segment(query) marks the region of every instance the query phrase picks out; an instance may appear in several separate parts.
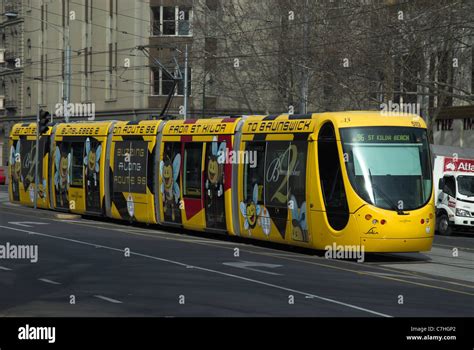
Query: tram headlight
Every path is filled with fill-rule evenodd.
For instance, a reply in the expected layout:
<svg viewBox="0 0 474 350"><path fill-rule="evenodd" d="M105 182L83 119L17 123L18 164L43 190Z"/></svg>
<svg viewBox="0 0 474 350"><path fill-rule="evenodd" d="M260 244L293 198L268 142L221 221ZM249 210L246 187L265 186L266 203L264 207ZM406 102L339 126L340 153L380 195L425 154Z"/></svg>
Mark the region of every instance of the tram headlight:
<svg viewBox="0 0 474 350"><path fill-rule="evenodd" d="M456 209L456 216L465 217L471 217L471 215L469 211L462 209L458 209L460 208Z"/></svg>

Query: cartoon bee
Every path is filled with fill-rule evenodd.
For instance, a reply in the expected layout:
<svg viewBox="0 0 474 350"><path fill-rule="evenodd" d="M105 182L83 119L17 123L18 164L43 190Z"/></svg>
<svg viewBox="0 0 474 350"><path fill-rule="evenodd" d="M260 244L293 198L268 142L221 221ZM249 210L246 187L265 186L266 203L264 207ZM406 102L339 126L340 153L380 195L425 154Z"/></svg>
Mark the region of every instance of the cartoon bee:
<svg viewBox="0 0 474 350"><path fill-rule="evenodd" d="M222 196L223 192L224 174L224 164L225 158L221 155L225 152L226 144L224 141L218 146L217 138L215 137L211 145L211 154L209 157L207 169L207 178L205 186L208 191L208 195L211 199L213 192L216 192L217 196L218 197Z"/></svg>
<svg viewBox="0 0 474 350"><path fill-rule="evenodd" d="M70 173L71 155L70 153L62 152L61 151L58 146L56 146L55 153L55 165L56 169L55 176L55 184L56 190L59 196L59 202L62 207L68 205L67 194L70 182Z"/></svg>
<svg viewBox="0 0 474 350"><path fill-rule="evenodd" d="M91 141L87 137L85 145L86 150L86 154L84 158L84 166L86 166L86 170L88 183L88 186L91 186L93 181L94 186L97 186L97 175L100 170L100 164L101 150L102 148L100 144L96 149L91 149Z"/></svg>
<svg viewBox="0 0 474 350"><path fill-rule="evenodd" d="M46 200L47 188L47 184L46 179L43 179L42 183L39 183L38 186L38 194L39 198L40 198L44 201Z"/></svg>
<svg viewBox="0 0 474 350"><path fill-rule="evenodd" d="M299 208L295 197L292 195L290 199L290 203L292 203L292 210L291 208L292 216L292 236L293 240L307 242L308 240L308 233L306 207L306 202L302 203L300 208Z"/></svg>
<svg viewBox="0 0 474 350"><path fill-rule="evenodd" d="M91 147L91 142L89 138L87 138L86 141L86 155L84 159L84 165L87 166L90 171L98 173L100 168L99 162L100 160L102 148L100 144L94 151Z"/></svg>
<svg viewBox="0 0 474 350"><path fill-rule="evenodd" d="M261 209L260 205L257 204L258 200L258 186L256 183L254 186L252 199L245 202L240 202L240 210L244 218L244 227L248 232L251 236L251 230L254 229L257 224L258 218L260 214Z"/></svg>
<svg viewBox="0 0 474 350"><path fill-rule="evenodd" d="M90 138L86 138L85 147L86 154L83 160L84 168L85 166L86 187L87 193L86 202L86 206L88 210L96 209L100 208L100 196L99 181L100 163L102 147L101 144L90 140Z"/></svg>
<svg viewBox="0 0 474 350"><path fill-rule="evenodd" d="M167 158L160 162L160 175L162 179L161 189L164 205L164 210L165 214L171 211L172 219L174 222L175 218L175 210L180 198L180 190L179 186L176 181L179 175L181 162L181 157L179 153L177 153L172 163L168 156L164 156Z"/></svg>
<svg viewBox="0 0 474 350"><path fill-rule="evenodd" d="M19 201L19 184L21 177L21 161L20 150L21 148L20 141L18 140L15 147L12 146L10 152L10 165L12 180L12 191L14 200Z"/></svg>

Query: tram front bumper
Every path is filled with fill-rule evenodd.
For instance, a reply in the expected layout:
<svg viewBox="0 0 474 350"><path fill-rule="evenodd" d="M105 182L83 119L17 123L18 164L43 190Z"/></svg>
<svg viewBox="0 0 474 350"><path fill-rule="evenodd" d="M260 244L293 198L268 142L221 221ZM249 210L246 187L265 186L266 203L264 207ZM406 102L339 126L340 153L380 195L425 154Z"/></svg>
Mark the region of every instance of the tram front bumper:
<svg viewBox="0 0 474 350"><path fill-rule="evenodd" d="M432 237L427 237L425 238L361 238L360 241L361 246L363 246L365 252L413 252L430 251L431 249L433 240Z"/></svg>

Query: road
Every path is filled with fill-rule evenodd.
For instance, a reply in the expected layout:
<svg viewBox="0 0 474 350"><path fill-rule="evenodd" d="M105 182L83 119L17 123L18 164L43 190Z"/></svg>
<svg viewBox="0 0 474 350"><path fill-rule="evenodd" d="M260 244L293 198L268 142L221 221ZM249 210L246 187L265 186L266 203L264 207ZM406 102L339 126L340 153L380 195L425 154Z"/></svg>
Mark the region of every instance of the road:
<svg viewBox="0 0 474 350"><path fill-rule="evenodd" d="M0 245L36 245L38 249L38 262L22 259L0 259L0 316L244 316L387 317L425 317L474 316L474 236L437 237L432 251L418 254L370 254L364 263L325 259L323 253L200 233L169 231L156 226L132 225L124 223L72 216L60 217L52 211L30 209L9 203L3 186L0 190Z"/></svg>

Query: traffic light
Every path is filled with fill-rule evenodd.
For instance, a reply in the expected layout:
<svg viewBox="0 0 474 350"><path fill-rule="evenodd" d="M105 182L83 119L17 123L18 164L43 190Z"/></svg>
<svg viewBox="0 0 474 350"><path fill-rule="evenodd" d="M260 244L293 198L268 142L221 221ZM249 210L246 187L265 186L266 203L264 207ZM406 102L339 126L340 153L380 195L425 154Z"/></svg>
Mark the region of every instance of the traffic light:
<svg viewBox="0 0 474 350"><path fill-rule="evenodd" d="M39 133L40 135L47 131L49 127L48 128L48 124L50 121L50 113L41 109L39 113Z"/></svg>

